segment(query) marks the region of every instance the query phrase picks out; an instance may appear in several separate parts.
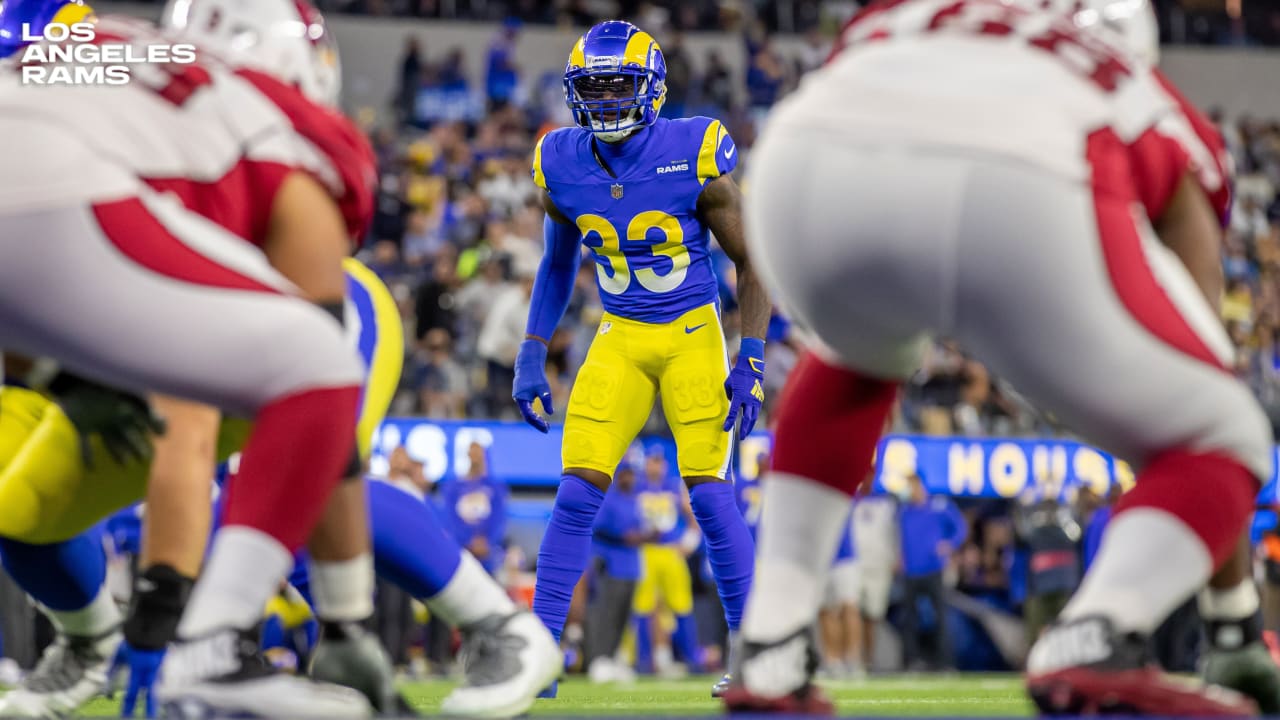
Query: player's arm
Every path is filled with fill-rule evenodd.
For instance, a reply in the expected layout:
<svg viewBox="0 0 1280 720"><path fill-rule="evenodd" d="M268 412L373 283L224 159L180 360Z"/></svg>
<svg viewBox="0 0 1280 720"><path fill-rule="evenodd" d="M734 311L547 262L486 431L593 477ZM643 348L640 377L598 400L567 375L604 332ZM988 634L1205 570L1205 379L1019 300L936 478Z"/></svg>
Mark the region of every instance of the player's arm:
<svg viewBox="0 0 1280 720"><path fill-rule="evenodd" d="M300 289L303 296L341 318L346 289L346 280L341 263L351 249L345 221L330 193L316 180L307 173L296 171L285 177L276 193L263 249L271 265Z"/></svg>
<svg viewBox="0 0 1280 720"><path fill-rule="evenodd" d="M1179 259L1186 267L1210 304L1216 311L1219 307L1224 285L1223 269L1220 257L1222 230L1206 195L1197 179L1188 171L1182 175L1174 194L1159 217L1154 220L1154 227L1161 240Z"/></svg>
<svg viewBox="0 0 1280 720"><path fill-rule="evenodd" d="M754 270L746 249L742 207L742 192L730 175L722 175L705 184L698 200L697 209L700 217L714 235L721 247L736 266L738 299L740 310L743 336L763 340L767 331L772 308L767 292Z"/></svg>
<svg viewBox="0 0 1280 720"><path fill-rule="evenodd" d="M551 390L546 374L547 345L568 307L581 259L581 235L576 227L555 205L547 191L542 189L541 200L547 215L544 221L544 252L536 274L530 300L530 310L526 325L526 339L521 345L516 359L513 397L526 421L541 432L548 432L549 425L532 407L533 400L539 400L547 414L555 414L551 402Z"/></svg>
<svg viewBox="0 0 1280 720"><path fill-rule="evenodd" d="M715 236L724 251L736 265L738 298L742 330L738 359L724 387L730 399L730 407L725 423L725 430L731 431L740 414L742 419L738 429L739 439L745 438L753 428L763 403L764 341L771 313L771 302L763 285L753 268L746 248L742 210L742 193L731 177L726 173L708 181L699 196L697 208L700 217Z"/></svg>
<svg viewBox="0 0 1280 720"><path fill-rule="evenodd" d="M547 344L566 311L572 292L581 258L581 234L573 223L557 208L546 190L541 190L541 201L547 216L544 222L544 253L539 266L532 292L530 313L526 328L526 337Z"/></svg>

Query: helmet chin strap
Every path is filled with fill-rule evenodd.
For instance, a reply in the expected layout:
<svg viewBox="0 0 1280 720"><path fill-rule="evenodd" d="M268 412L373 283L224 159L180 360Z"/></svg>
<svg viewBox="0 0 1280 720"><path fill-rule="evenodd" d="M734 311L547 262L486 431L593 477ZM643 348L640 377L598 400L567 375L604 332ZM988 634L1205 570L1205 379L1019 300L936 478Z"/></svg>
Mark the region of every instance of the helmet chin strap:
<svg viewBox="0 0 1280 720"><path fill-rule="evenodd" d="M600 140L607 143L614 143L622 141L639 130L640 126L635 126L620 131L602 132L595 132L594 135Z"/></svg>
<svg viewBox="0 0 1280 720"><path fill-rule="evenodd" d="M640 109L632 109L628 114L627 120L633 124L619 130L601 131L591 128L593 135L600 140L609 143L617 143L638 131L642 126L640 120ZM589 122L594 126L596 122L595 118L589 118Z"/></svg>

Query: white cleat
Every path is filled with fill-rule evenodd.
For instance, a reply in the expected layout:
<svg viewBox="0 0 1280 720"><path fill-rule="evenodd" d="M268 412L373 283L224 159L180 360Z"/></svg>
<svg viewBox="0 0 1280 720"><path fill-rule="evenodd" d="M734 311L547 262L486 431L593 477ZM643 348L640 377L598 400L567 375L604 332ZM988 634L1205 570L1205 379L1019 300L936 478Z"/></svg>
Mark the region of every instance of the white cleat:
<svg viewBox="0 0 1280 720"><path fill-rule="evenodd" d="M464 681L443 701L441 712L446 716L483 718L512 718L525 713L531 708L538 694L560 676L563 664L562 651L542 622L530 612L522 611L508 616L492 616L463 629L462 663L464 670Z"/></svg>
<svg viewBox="0 0 1280 720"><path fill-rule="evenodd" d="M255 634L249 631L226 629L193 640L181 641L171 646L162 666L157 698L165 716L182 720L202 720L215 717L310 718L368 718L373 716L372 706L362 693L355 690L282 673L268 663L262 655Z"/></svg>
<svg viewBox="0 0 1280 720"><path fill-rule="evenodd" d="M14 690L0 696L0 718L57 718L71 714L93 699L107 693L110 666L123 637L117 629L98 637L74 636L59 634L54 643L46 649L37 665Z"/></svg>

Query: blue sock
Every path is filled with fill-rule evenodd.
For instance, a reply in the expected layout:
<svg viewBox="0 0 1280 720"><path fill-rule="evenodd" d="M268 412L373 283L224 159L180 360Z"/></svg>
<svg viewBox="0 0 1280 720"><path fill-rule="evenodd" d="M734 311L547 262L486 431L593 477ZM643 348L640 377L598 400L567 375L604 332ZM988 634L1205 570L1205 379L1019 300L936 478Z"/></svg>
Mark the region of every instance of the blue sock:
<svg viewBox="0 0 1280 720"><path fill-rule="evenodd" d="M676 628L673 641L683 656L686 664L692 673L704 673L704 666L701 648L698 641L696 624L692 615L681 615L676 617Z"/></svg>
<svg viewBox="0 0 1280 720"><path fill-rule="evenodd" d="M17 584L38 602L51 610L67 612L85 608L98 596L106 577L106 558L102 543L102 527L97 526L71 540L47 545L33 545L7 539L0 538L0 559L5 569Z"/></svg>
<svg viewBox="0 0 1280 720"><path fill-rule="evenodd" d="M544 623L558 642L563 631L574 588L588 564L591 548L592 528L605 494L600 489L580 478L567 474L562 477L555 500L551 518L545 533L538 553L533 611Z"/></svg>
<svg viewBox="0 0 1280 720"><path fill-rule="evenodd" d="M641 674L652 674L654 671L652 629L652 617L645 615L636 615L634 619L635 635L636 671Z"/></svg>
<svg viewBox="0 0 1280 720"><path fill-rule="evenodd" d="M285 647L285 634L282 619L276 615L271 615L266 618L262 624L260 634L260 645L263 650Z"/></svg>
<svg viewBox="0 0 1280 720"><path fill-rule="evenodd" d="M293 570L288 579L289 584L293 586L310 606L314 606L310 591L308 566L309 554L303 549L295 553Z"/></svg>
<svg viewBox="0 0 1280 720"><path fill-rule="evenodd" d="M739 628L744 605L749 592L754 568L755 548L748 528L736 503L733 486L725 482L706 482L690 488L690 499L693 512L706 540L707 552L729 629L734 632Z"/></svg>
<svg viewBox="0 0 1280 720"><path fill-rule="evenodd" d="M376 574L394 583L415 598L424 599L439 594L454 576L460 563L462 549L454 538L446 532L440 519L430 505L409 497L402 491L383 482L372 481L367 483L373 554Z"/></svg>

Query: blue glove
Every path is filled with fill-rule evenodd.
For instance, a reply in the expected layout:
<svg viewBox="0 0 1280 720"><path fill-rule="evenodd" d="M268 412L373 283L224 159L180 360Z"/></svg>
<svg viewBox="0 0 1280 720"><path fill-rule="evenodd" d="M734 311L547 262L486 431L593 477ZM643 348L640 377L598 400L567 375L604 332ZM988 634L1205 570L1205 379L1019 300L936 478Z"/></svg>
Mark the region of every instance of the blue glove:
<svg viewBox="0 0 1280 720"><path fill-rule="evenodd" d="M738 427L738 439L745 439L752 431L757 421L764 400L763 383L765 364L763 357L764 349L764 341L757 338L744 337L741 341L740 349L737 361L725 382L724 387L730 402L729 410L723 429L730 432L741 415L741 422Z"/></svg>
<svg viewBox="0 0 1280 720"><path fill-rule="evenodd" d="M165 649L149 650L134 648L126 641L121 644L114 660L111 673L114 676L120 672L128 672L128 677L120 717L133 717L139 695L145 692L145 717L156 718L157 712L154 689L165 653Z"/></svg>
<svg viewBox="0 0 1280 720"><path fill-rule="evenodd" d="M540 432L546 433L550 430L547 421L533 409L532 404L535 399L539 399L548 415L553 415L551 390L546 374L547 346L539 340L527 339L520 346L515 363L514 371L513 396L525 421Z"/></svg>

